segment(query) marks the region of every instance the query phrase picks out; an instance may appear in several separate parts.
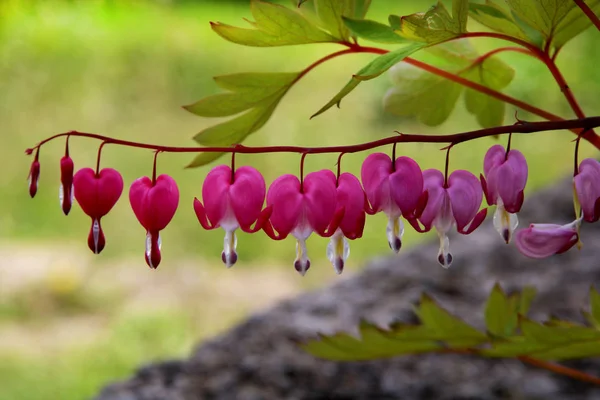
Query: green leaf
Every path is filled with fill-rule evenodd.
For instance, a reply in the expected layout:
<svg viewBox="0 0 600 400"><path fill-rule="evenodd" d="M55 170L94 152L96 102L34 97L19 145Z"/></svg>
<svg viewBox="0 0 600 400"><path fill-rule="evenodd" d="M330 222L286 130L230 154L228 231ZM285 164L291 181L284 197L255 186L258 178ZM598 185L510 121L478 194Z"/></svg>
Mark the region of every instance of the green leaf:
<svg viewBox="0 0 600 400"><path fill-rule="evenodd" d="M417 13L402 17L400 20L400 27L396 30L398 34L410 40L425 42L431 44L438 43L456 37L465 32L466 24L466 18L463 10L464 4L457 2L457 15L453 18L448 12L443 3L440 2L425 13Z"/></svg>
<svg viewBox="0 0 600 400"><path fill-rule="evenodd" d="M518 313L523 316L527 316L528 315L531 304L537 293L537 290L533 287L527 286L524 287L519 296L519 304Z"/></svg>
<svg viewBox="0 0 600 400"><path fill-rule="evenodd" d="M461 85L403 63L395 66L390 73L394 85L386 94L383 102L385 111L398 116L416 116L420 122L430 126L436 126L444 122L451 114L460 95L464 89ZM510 83L514 76L514 71L508 66L494 57L489 57L480 62L478 54L468 41L463 40L436 45L427 49L428 53L434 55L445 65L444 69L477 83L498 90L502 89ZM465 101L468 111L475 115L479 124L485 127L497 126L502 124L505 112L505 104L494 98L471 89L465 89Z"/></svg>
<svg viewBox="0 0 600 400"><path fill-rule="evenodd" d="M452 16L455 23L455 30L459 32L466 32L469 8L469 4L468 0L453 0L453 9Z"/></svg>
<svg viewBox="0 0 600 400"><path fill-rule="evenodd" d="M415 43L382 55L376 58L358 72L335 97L310 118L312 118L324 112L336 104L339 106L340 101L356 87L361 81L373 79L385 72L395 64L399 62L406 57L424 47L426 45L419 43Z"/></svg>
<svg viewBox="0 0 600 400"><path fill-rule="evenodd" d="M361 19L365 17L369 9L371 4L371 0L355 0L354 13L354 18Z"/></svg>
<svg viewBox="0 0 600 400"><path fill-rule="evenodd" d="M250 134L261 128L268 121L276 107L300 74L298 73L242 73L215 77L215 82L221 87L232 92L209 96L185 108L194 114L206 117L219 117L233 115L248 110L247 112L228 121L210 127L197 134L193 139L200 144L207 146L220 146L225 147L240 143ZM223 153L201 153L189 164L188 168L204 165L217 159Z"/></svg>
<svg viewBox="0 0 600 400"><path fill-rule="evenodd" d="M400 16L394 15L389 15L388 20L388 22L391 28L396 31L401 29L402 23L402 19Z"/></svg>
<svg viewBox="0 0 600 400"><path fill-rule="evenodd" d="M353 19L344 17L343 19L345 24L352 32L356 36L374 42L394 44L402 44L407 43L408 40L399 35L389 26L375 21L360 19Z"/></svg>
<svg viewBox="0 0 600 400"><path fill-rule="evenodd" d="M250 29L240 28L221 23L211 23L212 30L227 40L241 45L260 47L279 46L326 42L337 42L338 40L317 27L299 13L283 6L258 0L251 0L251 12L256 21L254 24L257 29Z"/></svg>
<svg viewBox="0 0 600 400"><path fill-rule="evenodd" d="M514 298L509 299L500 286L496 283L488 299L485 310L485 318L487 330L494 335L502 337L507 336L511 336L514 332L517 326L518 319L517 310L518 305Z"/></svg>
<svg viewBox="0 0 600 400"><path fill-rule="evenodd" d="M588 28L592 26L592 22L579 7L574 7L560 22L556 27L554 32L553 45L557 48L563 47L567 42L581 33ZM600 0L586 0L585 2L588 6L596 15L600 15Z"/></svg>
<svg viewBox="0 0 600 400"><path fill-rule="evenodd" d="M501 8L492 2L488 2L485 4L469 3L469 16L481 24L497 32L503 33L517 38L526 39L528 38L524 31L518 26L513 18Z"/></svg>
<svg viewBox="0 0 600 400"><path fill-rule="evenodd" d="M513 13L519 17L523 21L541 33L547 38L551 37L553 30L564 17L570 12L572 8L577 6L572 0L538 0L534 1L528 0L506 0Z"/></svg>
<svg viewBox="0 0 600 400"><path fill-rule="evenodd" d="M334 36L343 41L347 41L349 38L349 31L341 17L351 17L355 15L354 8L354 1L348 0L314 0L317 14L326 29Z"/></svg>

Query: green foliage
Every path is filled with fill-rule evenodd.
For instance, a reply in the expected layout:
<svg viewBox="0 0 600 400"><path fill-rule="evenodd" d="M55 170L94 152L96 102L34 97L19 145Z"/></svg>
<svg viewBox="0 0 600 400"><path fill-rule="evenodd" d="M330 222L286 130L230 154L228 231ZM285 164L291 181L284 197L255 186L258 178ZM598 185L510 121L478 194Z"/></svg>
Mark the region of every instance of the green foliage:
<svg viewBox="0 0 600 400"><path fill-rule="evenodd" d="M593 288L590 293L591 313L596 322L596 326L586 326L553 318L543 324L532 321L525 316L535 293L534 288L526 288L521 292L507 296L499 285L495 285L488 299L485 311L486 333L476 329L445 310L429 296L423 295L419 305L415 307L415 312L421 321L419 325L397 324L386 329L381 329L365 322L359 326L359 338L343 333L321 337L303 344L304 349L315 356L332 360L354 361L366 360L427 352L449 352L478 354L485 357L507 357L530 356L540 359L559 360L600 356L600 331L596 318L600 317L600 295Z"/></svg>
<svg viewBox="0 0 600 400"><path fill-rule="evenodd" d="M356 37L362 38L374 42L392 44L404 44L408 42L407 40L395 32L393 28L387 25L375 21L362 19L343 18L344 22L346 25Z"/></svg>
<svg viewBox="0 0 600 400"><path fill-rule="evenodd" d="M384 107L387 112L401 116L416 116L420 122L430 126L436 126L447 120L454 108L461 93L465 93L464 100L468 111L475 115L480 125L486 127L501 125L504 119L505 103L472 89L466 89L461 85L408 64L404 63L394 66L391 75L394 87L388 91L384 99ZM514 70L498 59L491 57L487 57L482 60L468 41L463 40L459 42L451 42L431 48L427 51L437 58L437 62L444 65L444 69L472 81L496 90L501 90L511 82L514 76Z"/></svg>
<svg viewBox="0 0 600 400"><path fill-rule="evenodd" d="M311 117L314 117L324 112L335 105L339 105L342 99L359 85L361 81L364 81L376 78L401 60L424 47L424 44L414 43L402 48L390 52L377 57L355 74L352 78L337 95Z"/></svg>

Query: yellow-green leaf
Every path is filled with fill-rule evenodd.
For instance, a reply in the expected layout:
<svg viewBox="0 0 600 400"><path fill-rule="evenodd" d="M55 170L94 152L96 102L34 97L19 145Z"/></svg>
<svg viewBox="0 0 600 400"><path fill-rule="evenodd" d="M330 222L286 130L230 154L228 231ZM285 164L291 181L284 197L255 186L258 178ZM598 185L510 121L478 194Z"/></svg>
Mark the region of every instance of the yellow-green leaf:
<svg viewBox="0 0 600 400"><path fill-rule="evenodd" d="M212 29L218 34L229 41L239 44L259 47L278 46L339 41L335 37L325 32L309 21L298 12L283 6L258 0L251 0L251 11L255 21L254 25L257 29L250 29L240 28L221 23L211 23Z"/></svg>
<svg viewBox="0 0 600 400"><path fill-rule="evenodd" d="M372 20L344 18L343 19L346 25L355 36L371 41L380 43L397 44L402 44L407 43L407 39L399 35L389 26Z"/></svg>
<svg viewBox="0 0 600 400"><path fill-rule="evenodd" d="M497 283L492 290L488 298L485 310L485 318L487 330L494 335L502 337L507 336L511 336L514 332L517 326L518 319L517 310L518 305L517 302L508 298L500 286Z"/></svg>
<svg viewBox="0 0 600 400"><path fill-rule="evenodd" d="M322 113L337 104L339 106L340 101L357 86L361 81L375 78L406 57L417 51L425 46L425 44L415 43L399 49L398 49L382 55L376 58L358 72L335 97L310 118L312 118Z"/></svg>
<svg viewBox="0 0 600 400"><path fill-rule="evenodd" d="M527 39L528 37L519 26L518 26L513 18L501 8L493 3L489 2L485 4L469 3L469 13L471 18L472 18L481 24L497 32L503 33L508 35L522 39Z"/></svg>
<svg viewBox="0 0 600 400"><path fill-rule="evenodd" d="M468 0L453 0L453 8L452 17L454 21L454 25L457 32L466 32L468 18L469 4Z"/></svg>
<svg viewBox="0 0 600 400"><path fill-rule="evenodd" d="M600 326L600 294L596 289L592 287L590 290L591 315L591 316L596 323L599 328Z"/></svg>
<svg viewBox="0 0 600 400"><path fill-rule="evenodd" d="M575 5L574 1L570 0L538 0L534 1L528 0L506 0L513 13L526 23L541 33L547 38L551 36L554 29L559 23L571 10Z"/></svg>
<svg viewBox="0 0 600 400"><path fill-rule="evenodd" d="M345 17L352 17L355 15L354 10L354 0L314 0L317 14L323 25L332 35L341 40L346 41L349 39L349 31L342 18Z"/></svg>
<svg viewBox="0 0 600 400"><path fill-rule="evenodd" d="M575 37L588 28L592 26L592 22L579 7L574 7L557 25L555 29L552 43L556 48L560 48L571 39ZM596 15L600 15L600 0L585 0L585 2L588 6Z"/></svg>
<svg viewBox="0 0 600 400"><path fill-rule="evenodd" d="M461 22L454 19L448 12L443 3L440 2L425 13L417 13L402 17L400 20L400 26L397 30L398 34L410 40L425 42L431 44L438 43L458 36L465 31L460 28L465 20Z"/></svg>
<svg viewBox="0 0 600 400"><path fill-rule="evenodd" d="M192 161L185 168L195 168L203 166L209 164L224 155L226 153L216 152L204 152L196 155Z"/></svg>

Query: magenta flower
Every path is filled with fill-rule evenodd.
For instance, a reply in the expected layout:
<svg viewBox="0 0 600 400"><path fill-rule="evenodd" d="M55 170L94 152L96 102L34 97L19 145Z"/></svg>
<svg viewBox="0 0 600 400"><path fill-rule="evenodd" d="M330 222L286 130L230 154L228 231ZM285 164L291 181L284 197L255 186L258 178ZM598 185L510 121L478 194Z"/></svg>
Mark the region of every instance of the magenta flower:
<svg viewBox="0 0 600 400"><path fill-rule="evenodd" d="M104 168L97 174L92 168L83 168L76 173L73 179L74 196L84 212L92 218L92 224L88 238L88 246L95 254L99 254L105 246L105 237L103 233L100 221L113 207L121 196L123 188L123 181L119 172L111 168Z"/></svg>
<svg viewBox="0 0 600 400"><path fill-rule="evenodd" d="M38 153L36 151L36 155L31 165L29 174L28 179L29 195L30 193L31 198L34 198L37 192L40 173L40 165L38 157Z"/></svg>
<svg viewBox="0 0 600 400"><path fill-rule="evenodd" d="M297 239L296 250L295 269L303 276L310 267L310 261L307 254L306 241L313 231L324 237L329 237L335 233L344 215L344 209L337 207L336 177L330 170L321 170L307 175L302 184L296 176L287 174L276 179L269 188L267 195L267 206L272 208L271 221L263 226L265 231L273 240L281 240L291 234ZM277 236L273 230L277 232Z"/></svg>
<svg viewBox="0 0 600 400"><path fill-rule="evenodd" d="M68 215L71 209L74 196L73 195L73 187L74 165L73 160L67 155L66 155L60 159L61 183L59 190L59 200L63 211L65 215Z"/></svg>
<svg viewBox="0 0 600 400"><path fill-rule="evenodd" d="M179 193L177 185L174 179L167 175L161 175L156 178L154 182L148 177L144 176L134 181L130 187L129 196L130 204L139 222L146 230L145 260L150 268L156 269L161 261L161 244L160 231L164 229L171 221L177 209L179 201Z"/></svg>
<svg viewBox="0 0 600 400"><path fill-rule="evenodd" d="M484 159L484 174L480 176L482 186L488 205L497 205L493 220L494 226L506 243L510 242L511 237L518 224L516 213L520 211L524 200L524 190L528 175L528 168L526 160L521 152L517 150L511 150L507 153L502 145L494 145L487 152Z"/></svg>
<svg viewBox="0 0 600 400"><path fill-rule="evenodd" d="M346 238L353 240L362 237L366 219L365 210L365 194L359 180L353 175L349 173L342 173L337 180L337 208L344 208L344 215L338 227L332 236L327 247L327 256L337 273L340 274L343 270L345 262L351 252Z"/></svg>
<svg viewBox="0 0 600 400"><path fill-rule="evenodd" d="M515 236L515 242L517 247L521 253L531 258L545 258L555 254L560 254L568 250L579 242L578 230L581 219L578 219L567 225L549 224L531 224L528 228L519 230Z"/></svg>
<svg viewBox="0 0 600 400"><path fill-rule="evenodd" d="M578 173L574 178L574 182L577 200L581 206L583 213L583 219L589 222L597 222L600 218L600 162L591 158L584 160L580 163Z"/></svg>
<svg viewBox="0 0 600 400"><path fill-rule="evenodd" d="M203 184L202 193L204 205L195 197L194 207L198 220L205 229L209 230L221 227L225 230L224 249L222 253L222 260L229 268L237 262L237 255L236 251L237 241L235 230L239 227L245 232L251 233L260 230L265 220L269 219L270 209L266 209L261 213L265 197L266 187L264 179L259 171L252 167L244 166L237 169L233 175L230 166L222 165L212 169L207 176ZM251 225L256 222L254 229Z"/></svg>
<svg viewBox="0 0 600 400"><path fill-rule="evenodd" d="M452 173L445 184L443 175L439 170L429 169L423 172L424 186L428 194L427 203L419 219L424 226L424 230L420 228L415 220L409 220L418 231L425 232L430 230L432 226L436 228L440 242L440 248L438 254L438 261L444 268L448 268L452 262L452 256L449 251L449 240L447 236L453 225L457 226L457 231L462 234L468 234L472 232L482 223L486 216L487 208L478 211L482 201L483 195L479 180L470 172L463 170L457 170Z"/></svg>
<svg viewBox="0 0 600 400"><path fill-rule="evenodd" d="M419 165L413 160L408 157L398 157L393 164L390 157L383 153L373 153L366 158L361 169L361 177L367 198L372 208L366 210L371 214L383 211L388 217L386 232L389 246L395 253L401 249L401 239L404 232L404 225L400 217L403 216L409 219L418 216L417 209L421 208L420 204L426 201L426 195L423 190L423 176Z"/></svg>

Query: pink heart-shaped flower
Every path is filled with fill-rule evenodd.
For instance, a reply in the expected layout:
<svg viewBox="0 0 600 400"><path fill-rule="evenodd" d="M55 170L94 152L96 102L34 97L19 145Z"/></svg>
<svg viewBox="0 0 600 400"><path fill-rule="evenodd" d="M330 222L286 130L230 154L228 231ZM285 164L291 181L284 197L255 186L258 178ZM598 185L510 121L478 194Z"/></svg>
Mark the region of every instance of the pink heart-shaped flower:
<svg viewBox="0 0 600 400"><path fill-rule="evenodd" d="M74 196L82 209L92 220L92 224L88 238L88 246L95 254L99 254L105 246L105 239L100 222L101 218L107 214L113 207L121 196L123 189L123 180L119 172L111 168L103 168L98 174L90 168L83 168L76 173L73 178L73 184Z"/></svg>
<svg viewBox="0 0 600 400"><path fill-rule="evenodd" d="M143 177L139 178L132 183L129 193L129 198L131 206L138 220L147 231L146 249L145 256L147 264L152 268L157 268L161 260L160 237L160 231L164 229L172 219L177 209L179 201L179 193L177 185L174 179L167 175L159 175L154 184L149 177Z"/></svg>

